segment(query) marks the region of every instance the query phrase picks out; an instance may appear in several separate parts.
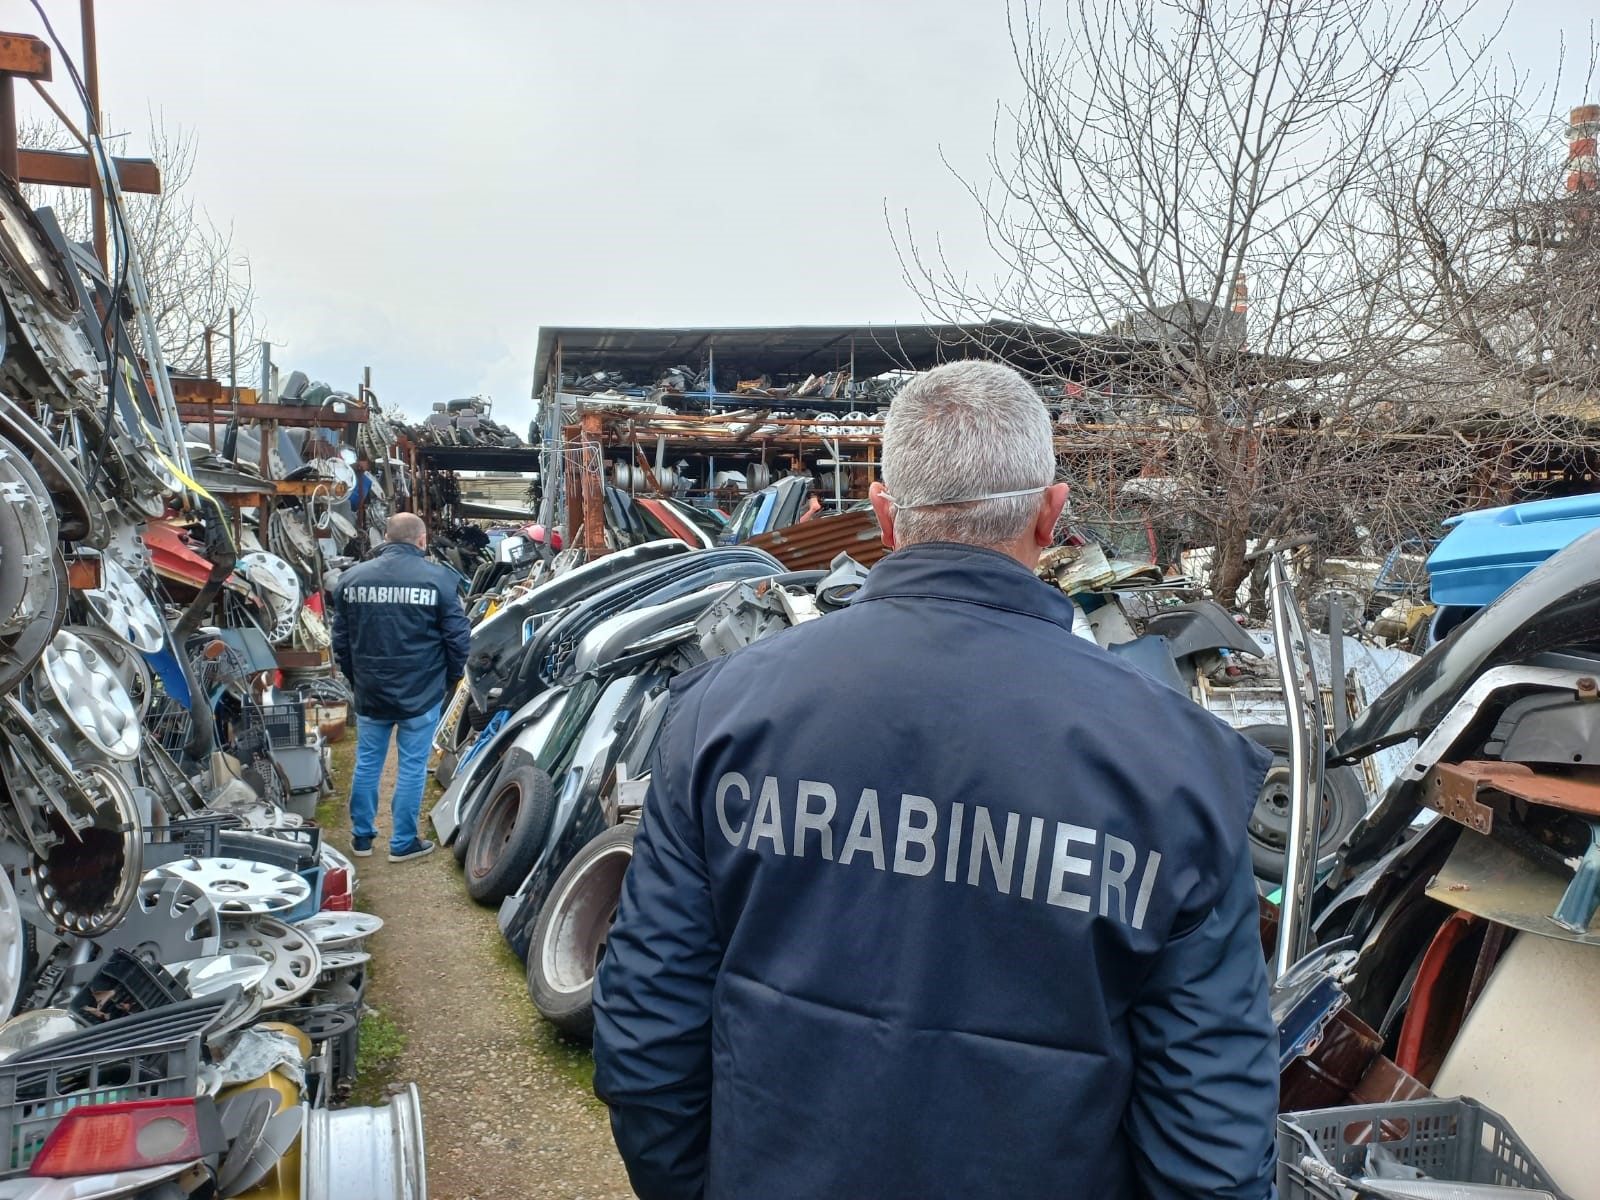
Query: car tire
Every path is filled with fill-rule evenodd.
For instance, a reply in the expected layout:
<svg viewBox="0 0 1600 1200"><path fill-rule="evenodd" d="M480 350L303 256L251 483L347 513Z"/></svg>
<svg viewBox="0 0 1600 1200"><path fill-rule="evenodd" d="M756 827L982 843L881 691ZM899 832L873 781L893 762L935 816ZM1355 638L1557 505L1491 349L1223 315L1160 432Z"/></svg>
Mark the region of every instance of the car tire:
<svg viewBox="0 0 1600 1200"><path fill-rule="evenodd" d="M1290 731L1285 725L1254 725L1238 731L1274 754L1251 814L1247 831L1254 874L1259 879L1272 884L1282 883L1287 844L1288 804L1292 776L1289 769ZM1345 839L1366 813L1366 794L1352 767L1340 767L1325 772L1321 810L1322 820L1318 846L1319 856L1324 856Z"/></svg>
<svg viewBox="0 0 1600 1200"><path fill-rule="evenodd" d="M472 898L484 904L496 904L517 889L532 868L547 837L554 814L554 788L548 775L531 765L512 768L497 778L473 825L464 864L467 889Z"/></svg>
<svg viewBox="0 0 1600 1200"><path fill-rule="evenodd" d="M606 940L620 900L623 878L632 857L636 826L632 821L614 826L589 841L558 878L540 912L531 936L527 956L527 985L532 1002L541 1015L567 1035L586 1041L592 1040L594 1022L592 1000L594 974L605 951Z"/></svg>

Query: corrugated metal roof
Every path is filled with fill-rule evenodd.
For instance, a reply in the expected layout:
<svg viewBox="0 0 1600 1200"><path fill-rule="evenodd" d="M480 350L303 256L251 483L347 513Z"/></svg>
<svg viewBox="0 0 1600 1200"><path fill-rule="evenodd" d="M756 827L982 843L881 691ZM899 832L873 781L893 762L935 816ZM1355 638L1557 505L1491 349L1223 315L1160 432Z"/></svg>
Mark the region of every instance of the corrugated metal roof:
<svg viewBox="0 0 1600 1200"><path fill-rule="evenodd" d="M818 570L827 568L838 554L847 553L858 562L869 567L889 553L882 543L880 528L875 514L870 509L812 519L749 539L746 544L766 550L792 571Z"/></svg>

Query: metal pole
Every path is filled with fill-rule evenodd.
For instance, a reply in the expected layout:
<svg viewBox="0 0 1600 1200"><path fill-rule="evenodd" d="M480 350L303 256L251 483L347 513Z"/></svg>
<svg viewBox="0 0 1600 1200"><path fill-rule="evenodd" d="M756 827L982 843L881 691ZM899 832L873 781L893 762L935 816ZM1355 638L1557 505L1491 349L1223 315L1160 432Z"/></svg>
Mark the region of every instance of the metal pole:
<svg viewBox="0 0 1600 1200"><path fill-rule="evenodd" d="M1349 724L1349 720L1343 640L1343 623L1344 609L1342 596L1336 591L1329 594L1328 632L1329 636L1332 712L1331 723L1335 738L1342 735Z"/></svg>
<svg viewBox="0 0 1600 1200"><path fill-rule="evenodd" d="M100 132L101 118L97 46L94 0L80 0L85 88L88 94L90 134L95 136ZM109 265L105 208L105 197L96 171L90 171L90 186L93 242L96 255L103 267ZM98 146L90 146L91 155L100 151Z"/></svg>
<svg viewBox="0 0 1600 1200"><path fill-rule="evenodd" d="M1320 692L1296 598L1288 577L1285 554L1279 549L1270 556L1268 576L1277 664L1282 683L1290 742L1291 795L1290 824L1281 896L1279 934L1272 965L1274 978L1280 978L1303 956L1309 937L1312 892L1315 881L1323 768Z"/></svg>
<svg viewBox="0 0 1600 1200"><path fill-rule="evenodd" d="M7 73L0 73L0 172L14 182L18 181L20 172L18 149L18 137L13 76Z"/></svg>

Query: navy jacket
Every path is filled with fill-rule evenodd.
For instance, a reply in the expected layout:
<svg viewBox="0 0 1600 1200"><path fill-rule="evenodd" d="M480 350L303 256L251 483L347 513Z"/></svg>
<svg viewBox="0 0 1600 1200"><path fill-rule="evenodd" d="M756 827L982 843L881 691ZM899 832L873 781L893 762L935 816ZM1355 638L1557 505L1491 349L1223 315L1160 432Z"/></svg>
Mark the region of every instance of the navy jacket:
<svg viewBox="0 0 1600 1200"><path fill-rule="evenodd" d="M440 704L464 673L472 632L458 595L458 576L444 566L428 561L416 546L385 542L372 557L344 572L333 594L332 644L341 670L353 686L356 713L394 721L417 716Z"/></svg>
<svg viewBox="0 0 1600 1200"><path fill-rule="evenodd" d="M853 605L693 671L676 682L620 907L595 984L595 1080L637 1193L646 1200L883 1200L1161 1197L1264 1198L1273 1193L1276 1049L1244 827L1270 757L1197 706L1072 634L1070 602L1002 554L932 543L896 552L875 567Z"/></svg>

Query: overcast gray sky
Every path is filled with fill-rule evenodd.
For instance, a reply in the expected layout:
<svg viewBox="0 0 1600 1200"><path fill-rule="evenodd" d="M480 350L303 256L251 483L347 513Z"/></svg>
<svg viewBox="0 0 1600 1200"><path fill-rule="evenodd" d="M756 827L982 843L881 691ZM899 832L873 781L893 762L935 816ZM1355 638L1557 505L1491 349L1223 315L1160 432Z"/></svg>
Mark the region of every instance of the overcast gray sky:
<svg viewBox="0 0 1600 1200"><path fill-rule="evenodd" d="M996 102L1014 87L1003 0L634 0L456 0L455 4L332 0L217 4L194 0L101 0L98 11L102 104L129 136L117 152L143 154L146 108L199 139L193 192L248 256L278 363L352 389L368 364L381 398L418 414L436 400L485 392L508 425L525 426L539 324L650 325L886 322L922 316L900 272L882 214L910 209L921 232L941 234L951 259L984 268L982 232L971 205L939 157L981 176ZM1503 48L1538 74L1551 73L1559 39L1587 43L1590 6L1563 0L1519 0ZM77 46L77 3L44 0L59 33ZM5 0L6 29L43 33L28 4ZM60 69L55 95L74 110ZM24 113L40 107L23 91Z"/></svg>

